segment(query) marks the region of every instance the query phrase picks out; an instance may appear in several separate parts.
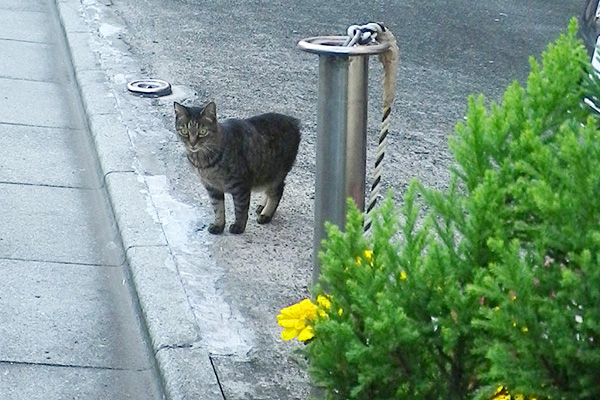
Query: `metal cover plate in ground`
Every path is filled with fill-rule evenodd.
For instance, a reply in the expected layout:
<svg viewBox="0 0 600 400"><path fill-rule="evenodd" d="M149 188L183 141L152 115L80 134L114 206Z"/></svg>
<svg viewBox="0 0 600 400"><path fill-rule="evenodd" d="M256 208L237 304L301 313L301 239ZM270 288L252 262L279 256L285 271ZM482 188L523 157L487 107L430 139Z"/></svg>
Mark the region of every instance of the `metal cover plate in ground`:
<svg viewBox="0 0 600 400"><path fill-rule="evenodd" d="M158 79L141 79L132 81L127 84L127 88L130 92L144 96L151 97L156 97L168 95L172 94L171 86L168 82Z"/></svg>

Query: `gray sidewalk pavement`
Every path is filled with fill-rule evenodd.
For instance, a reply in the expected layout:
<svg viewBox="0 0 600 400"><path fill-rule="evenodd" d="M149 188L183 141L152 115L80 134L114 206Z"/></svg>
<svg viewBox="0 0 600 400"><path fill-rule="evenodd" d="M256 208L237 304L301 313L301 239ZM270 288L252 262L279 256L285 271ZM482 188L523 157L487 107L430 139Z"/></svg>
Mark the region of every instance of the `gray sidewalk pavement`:
<svg viewBox="0 0 600 400"><path fill-rule="evenodd" d="M82 18L80 0L0 0L0 282L0 399L224 399L211 357L200 345L199 329L155 208L148 196L146 179L135 170L136 154L115 99L108 87L105 74L89 44L89 30Z"/></svg>
<svg viewBox="0 0 600 400"><path fill-rule="evenodd" d="M163 399L163 392L137 299L131 285L130 272L105 187L105 173L99 169L72 69L54 0L0 0L0 399Z"/></svg>

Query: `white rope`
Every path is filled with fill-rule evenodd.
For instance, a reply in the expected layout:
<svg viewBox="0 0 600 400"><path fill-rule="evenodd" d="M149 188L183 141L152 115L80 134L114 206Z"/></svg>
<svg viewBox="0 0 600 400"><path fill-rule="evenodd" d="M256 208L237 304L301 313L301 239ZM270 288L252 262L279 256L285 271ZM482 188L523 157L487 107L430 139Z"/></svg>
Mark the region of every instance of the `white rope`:
<svg viewBox="0 0 600 400"><path fill-rule="evenodd" d="M375 40L378 33L382 32L383 29L385 29L382 24L372 22L364 25L352 25L347 29L347 33L348 39L344 45L350 47L358 44L361 45L365 45Z"/></svg>
<svg viewBox="0 0 600 400"><path fill-rule="evenodd" d="M394 35L383 24L377 23L369 23L361 26L357 25L353 25L348 28L347 33L349 38L346 44L347 46L360 45L365 45L375 40L381 43L389 43L389 48L386 52L379 54L378 57L383 66L384 71L383 88L383 114L376 157L373 182L365 213L365 218L364 231L368 232L372 223L372 215L377 204L381 187L381 173L383 161L387 145L391 110L396 88L396 74L398 65L399 51Z"/></svg>

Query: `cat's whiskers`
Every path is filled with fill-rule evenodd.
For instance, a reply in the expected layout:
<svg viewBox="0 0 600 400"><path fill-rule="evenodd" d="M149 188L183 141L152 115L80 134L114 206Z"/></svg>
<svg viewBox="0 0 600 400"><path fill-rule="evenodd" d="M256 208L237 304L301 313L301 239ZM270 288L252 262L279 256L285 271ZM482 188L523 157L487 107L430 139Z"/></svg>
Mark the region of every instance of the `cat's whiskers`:
<svg viewBox="0 0 600 400"><path fill-rule="evenodd" d="M219 146L214 145L210 146L194 146L193 150L188 150L188 158L196 168L211 168L215 166L221 158L222 154L222 150Z"/></svg>
<svg viewBox="0 0 600 400"><path fill-rule="evenodd" d="M189 152L193 153L197 153L202 152L204 156L205 155L209 155L214 154L221 151L221 150L218 146L214 146L203 144L198 144L191 146L188 144L186 144L186 148Z"/></svg>
<svg viewBox="0 0 600 400"><path fill-rule="evenodd" d="M186 148L188 152L193 153L197 153L203 150L202 146L197 145L191 146L186 144Z"/></svg>

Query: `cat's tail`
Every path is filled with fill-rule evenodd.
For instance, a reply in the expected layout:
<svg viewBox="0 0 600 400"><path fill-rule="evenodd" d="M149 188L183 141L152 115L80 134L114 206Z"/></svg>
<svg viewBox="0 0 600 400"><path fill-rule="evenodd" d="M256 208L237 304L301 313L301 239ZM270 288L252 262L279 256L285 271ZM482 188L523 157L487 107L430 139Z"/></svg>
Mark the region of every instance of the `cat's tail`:
<svg viewBox="0 0 600 400"><path fill-rule="evenodd" d="M295 131L297 131L298 135L301 136L301 132L302 124L300 119L294 117L290 117L290 119Z"/></svg>
<svg viewBox="0 0 600 400"><path fill-rule="evenodd" d="M292 166L295 161L297 155L302 134L301 131L302 127L301 120L297 118L293 117L289 117L289 122L291 126L290 131L293 137L293 142L291 145L293 149L293 153ZM291 164L290 167L291 169Z"/></svg>
<svg viewBox="0 0 600 400"><path fill-rule="evenodd" d="M289 129L288 131L290 134L294 136L296 143L295 142L296 152L299 145L301 139L302 133L301 134L302 125L301 120L297 118L289 116L287 116L287 120L289 125Z"/></svg>

